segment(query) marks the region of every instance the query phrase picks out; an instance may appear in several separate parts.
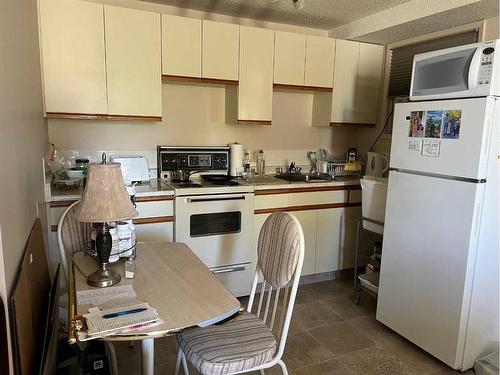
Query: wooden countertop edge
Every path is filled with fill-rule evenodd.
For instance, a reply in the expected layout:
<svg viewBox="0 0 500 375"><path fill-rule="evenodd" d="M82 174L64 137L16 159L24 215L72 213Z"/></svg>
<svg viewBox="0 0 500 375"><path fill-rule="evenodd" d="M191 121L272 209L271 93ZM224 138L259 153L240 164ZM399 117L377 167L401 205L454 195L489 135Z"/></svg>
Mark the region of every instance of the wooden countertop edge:
<svg viewBox="0 0 500 375"><path fill-rule="evenodd" d="M156 223L173 222L174 220L174 216L161 216L157 217L139 218L133 219L133 223L137 225L146 224Z"/></svg>
<svg viewBox="0 0 500 375"><path fill-rule="evenodd" d="M259 209L254 210L254 214L264 214L278 212L285 212L302 211L313 210L326 209L339 208L356 207L361 206L361 203L352 203L345 202L341 203L321 204L291 206L271 208Z"/></svg>
<svg viewBox="0 0 500 375"><path fill-rule="evenodd" d="M136 202L146 202L167 201L173 201L174 199L174 195L152 195L150 196L142 196L136 197ZM60 200L50 201L49 204L50 208L63 207L67 207L69 206L78 200L79 199L68 199L64 200Z"/></svg>
<svg viewBox="0 0 500 375"><path fill-rule="evenodd" d="M326 186L300 187L294 188L295 187L283 188L269 189L255 190L255 195L266 195L283 194L294 193L313 192L332 191L355 190L360 190L361 188L359 184L354 184L352 185L348 185Z"/></svg>
<svg viewBox="0 0 500 375"><path fill-rule="evenodd" d="M272 125L272 120L248 120L238 119L237 122L237 124L242 125L263 125L268 126Z"/></svg>

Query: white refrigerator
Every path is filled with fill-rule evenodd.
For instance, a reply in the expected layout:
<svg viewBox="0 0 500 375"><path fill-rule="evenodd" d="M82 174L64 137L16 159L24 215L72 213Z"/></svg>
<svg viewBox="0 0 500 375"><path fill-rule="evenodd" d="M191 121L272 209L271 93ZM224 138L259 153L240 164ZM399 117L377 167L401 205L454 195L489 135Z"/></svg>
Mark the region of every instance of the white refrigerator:
<svg viewBox="0 0 500 375"><path fill-rule="evenodd" d="M499 242L500 97L484 97L466 99L403 103L395 106L389 178L377 312L376 316L378 320L453 368L465 370L472 367L477 357L498 350L499 332Z"/></svg>

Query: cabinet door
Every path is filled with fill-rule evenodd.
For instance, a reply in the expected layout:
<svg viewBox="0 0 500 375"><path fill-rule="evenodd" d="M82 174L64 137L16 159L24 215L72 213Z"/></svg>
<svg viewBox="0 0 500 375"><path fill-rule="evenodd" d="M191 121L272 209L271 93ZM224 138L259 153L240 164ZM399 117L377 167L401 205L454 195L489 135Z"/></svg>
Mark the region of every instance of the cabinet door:
<svg viewBox="0 0 500 375"><path fill-rule="evenodd" d="M103 4L77 0L39 0L39 25L45 109L46 113L103 114L107 114L106 87L105 48L103 10Z"/></svg>
<svg viewBox="0 0 500 375"><path fill-rule="evenodd" d="M305 86L322 87L330 88L333 87L334 62L335 52L335 39L309 35L307 37L306 49L305 76Z"/></svg>
<svg viewBox="0 0 500 375"><path fill-rule="evenodd" d="M335 271L342 268L344 254L345 242L346 217L344 208L334 208L332 209L326 209L318 210L317 238L316 255L316 273Z"/></svg>
<svg viewBox="0 0 500 375"><path fill-rule="evenodd" d="M203 78L238 81L239 40L239 25L203 20L203 41L202 74Z"/></svg>
<svg viewBox="0 0 500 375"><path fill-rule="evenodd" d="M354 267L355 250L357 233L357 226L358 220L362 215L362 209L360 205L356 207L350 207L345 209L345 233L344 235L345 239L345 243L343 251L342 262L340 265L340 269L346 269ZM366 231L361 242L363 245L363 239L367 243L372 243L377 237L372 234L370 235ZM367 247L359 246L362 249Z"/></svg>
<svg viewBox="0 0 500 375"><path fill-rule="evenodd" d="M359 50L359 42L355 42L337 39L335 50L335 63L332 102L332 111L331 122L336 123L352 123L356 122L356 113L355 109L356 103L356 91L358 70Z"/></svg>
<svg viewBox="0 0 500 375"><path fill-rule="evenodd" d="M305 244L305 248L304 261L302 271L302 275L307 275L315 273L316 253L316 241L317 219L317 210L308 210L306 211L296 211L291 213L297 217L302 227L304 235Z"/></svg>
<svg viewBox="0 0 500 375"><path fill-rule="evenodd" d="M244 123L271 124L272 114L273 80L273 66L274 34L273 30L244 26L240 26L239 85L238 100L238 123Z"/></svg>
<svg viewBox="0 0 500 375"><path fill-rule="evenodd" d="M136 231L136 235L137 241L142 242L174 242L173 231L173 222L161 222L157 223L135 224Z"/></svg>
<svg viewBox="0 0 500 375"><path fill-rule="evenodd" d="M276 31L275 34L274 59L274 83L281 84L304 86L304 79L306 52L306 35L280 31Z"/></svg>
<svg viewBox="0 0 500 375"><path fill-rule="evenodd" d="M160 118L162 114L161 67L161 46L160 17L158 13L105 5L106 49L107 80L108 90L108 115L115 115L155 117Z"/></svg>
<svg viewBox="0 0 500 375"><path fill-rule="evenodd" d="M358 104L357 113L357 122L364 123L375 124L377 120L377 116L378 112L380 95L380 88L382 77L385 46L364 43L360 43L359 56L359 63L357 81L357 92L356 103Z"/></svg>
<svg viewBox="0 0 500 375"><path fill-rule="evenodd" d="M164 14L162 17L162 74L169 75L190 77L201 78L201 45L202 25L201 20L197 19L174 16Z"/></svg>

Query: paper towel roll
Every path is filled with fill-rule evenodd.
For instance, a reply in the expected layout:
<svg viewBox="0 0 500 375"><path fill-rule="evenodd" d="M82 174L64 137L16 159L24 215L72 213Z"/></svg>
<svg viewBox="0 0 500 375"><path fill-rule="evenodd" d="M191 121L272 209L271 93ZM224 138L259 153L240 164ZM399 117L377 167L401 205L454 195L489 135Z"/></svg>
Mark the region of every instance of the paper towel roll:
<svg viewBox="0 0 500 375"><path fill-rule="evenodd" d="M238 176L243 169L243 162L244 152L243 145L236 143L234 143L229 145L230 148L229 173L232 176Z"/></svg>

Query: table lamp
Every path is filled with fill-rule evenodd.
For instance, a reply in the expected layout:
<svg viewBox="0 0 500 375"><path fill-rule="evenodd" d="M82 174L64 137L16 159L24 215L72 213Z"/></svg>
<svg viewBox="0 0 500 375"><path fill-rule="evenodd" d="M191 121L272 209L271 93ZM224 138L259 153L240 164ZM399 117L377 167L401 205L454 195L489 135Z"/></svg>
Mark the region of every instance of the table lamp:
<svg viewBox="0 0 500 375"><path fill-rule="evenodd" d="M96 287L107 287L116 284L121 280L120 275L111 269L108 263L112 247L112 239L107 222L116 221L127 220L137 216L137 212L134 207L127 193L119 163L106 163L106 156L103 154L102 164L93 163L88 165L88 171L86 187L80 203L80 209L78 220L82 222L97 223L103 223L102 227L98 229L96 237L96 250L99 263L99 269L95 272L88 276L87 281L88 285Z"/></svg>

